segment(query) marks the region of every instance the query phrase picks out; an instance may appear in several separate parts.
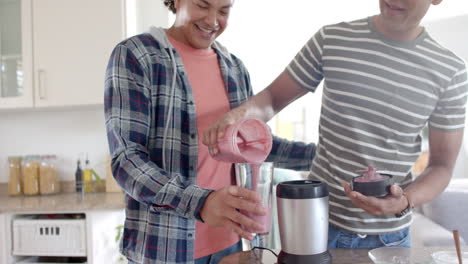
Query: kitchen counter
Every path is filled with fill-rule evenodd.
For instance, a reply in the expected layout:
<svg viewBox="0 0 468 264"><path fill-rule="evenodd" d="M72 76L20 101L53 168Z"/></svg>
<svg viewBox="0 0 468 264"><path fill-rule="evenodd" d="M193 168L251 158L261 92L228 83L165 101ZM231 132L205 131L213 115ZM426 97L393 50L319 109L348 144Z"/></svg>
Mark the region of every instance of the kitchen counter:
<svg viewBox="0 0 468 264"><path fill-rule="evenodd" d="M276 263L276 258L272 253L267 250L254 249L254 250L245 251L237 253L224 257L218 264L271 264ZM374 262L369 258L368 253L370 249L329 249L332 256L332 263L343 264L373 264ZM426 248L387 248L390 250L395 250L400 252L395 254L402 259L397 263L410 263L405 260L405 254L410 254L415 263L432 263L431 253L439 251L454 251L456 247L428 247ZM463 245L462 251L467 251L468 247ZM278 254L280 250L274 250L274 252Z"/></svg>
<svg viewBox="0 0 468 264"><path fill-rule="evenodd" d="M111 193L102 192L98 193L84 193L84 195L74 192L67 192L48 195L22 196L9 196L7 193L5 184L0 184L0 213L24 213L41 211L42 212L71 212L97 210L110 210L123 209L125 208L124 199L124 193L121 192Z"/></svg>
<svg viewBox="0 0 468 264"><path fill-rule="evenodd" d="M276 258L270 251L264 250L254 249L256 250L251 250L233 254L226 257L221 260L218 264L271 264L276 263ZM369 249L329 249L332 256L332 263L347 264L371 264L373 263L368 256ZM279 250L273 250L278 254Z"/></svg>

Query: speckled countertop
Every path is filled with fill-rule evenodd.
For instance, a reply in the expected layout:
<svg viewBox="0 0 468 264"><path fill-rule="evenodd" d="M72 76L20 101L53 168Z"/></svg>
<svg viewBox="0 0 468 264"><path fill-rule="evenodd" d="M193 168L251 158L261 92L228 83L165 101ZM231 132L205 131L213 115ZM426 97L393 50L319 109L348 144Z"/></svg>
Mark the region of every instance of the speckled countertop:
<svg viewBox="0 0 468 264"><path fill-rule="evenodd" d="M42 212L75 212L95 210L110 210L123 209L125 208L124 199L124 195L122 192L114 193L108 193L104 192L98 193L85 193L84 195L74 192L65 192L57 194L47 195L23 196L9 196L7 193L7 184L0 184L0 213L11 213Z"/></svg>

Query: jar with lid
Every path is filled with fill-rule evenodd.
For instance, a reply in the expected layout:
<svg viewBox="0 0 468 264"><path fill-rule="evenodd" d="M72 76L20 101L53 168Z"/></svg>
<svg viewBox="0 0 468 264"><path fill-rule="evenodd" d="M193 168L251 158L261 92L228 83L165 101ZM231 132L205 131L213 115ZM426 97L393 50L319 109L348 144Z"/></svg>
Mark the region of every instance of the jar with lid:
<svg viewBox="0 0 468 264"><path fill-rule="evenodd" d="M11 156L12 157L8 157L9 169L8 195L20 195L23 193L23 189L21 175L21 162L22 158L21 157Z"/></svg>
<svg viewBox="0 0 468 264"><path fill-rule="evenodd" d="M39 194L39 169L40 163L39 156L33 155L29 155L31 156L27 156L23 159L22 166L23 187L24 187L23 191L25 195L35 195Z"/></svg>
<svg viewBox="0 0 468 264"><path fill-rule="evenodd" d="M60 189L57 170L56 165L56 155L41 155L41 161L39 171L39 188L41 194L51 194L58 193Z"/></svg>

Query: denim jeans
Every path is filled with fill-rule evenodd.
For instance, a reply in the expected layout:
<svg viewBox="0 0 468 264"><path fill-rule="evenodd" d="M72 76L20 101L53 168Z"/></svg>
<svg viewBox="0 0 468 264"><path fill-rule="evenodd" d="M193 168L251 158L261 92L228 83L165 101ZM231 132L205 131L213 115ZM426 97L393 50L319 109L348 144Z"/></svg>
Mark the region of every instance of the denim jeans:
<svg viewBox="0 0 468 264"><path fill-rule="evenodd" d="M362 235L346 231L335 226L329 224L328 241L328 248L367 248L390 247L411 247L410 238L409 228L397 232L379 235Z"/></svg>
<svg viewBox="0 0 468 264"><path fill-rule="evenodd" d="M216 264L223 258L231 254L237 253L242 251L242 244L240 240L239 242L228 248L212 254L195 260L195 264Z"/></svg>

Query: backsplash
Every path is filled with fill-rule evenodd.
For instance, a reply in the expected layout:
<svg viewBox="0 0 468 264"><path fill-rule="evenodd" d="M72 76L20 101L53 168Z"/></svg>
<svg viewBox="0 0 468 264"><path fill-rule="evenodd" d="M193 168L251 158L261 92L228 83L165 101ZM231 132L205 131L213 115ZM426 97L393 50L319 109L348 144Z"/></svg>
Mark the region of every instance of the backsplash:
<svg viewBox="0 0 468 264"><path fill-rule="evenodd" d="M57 166L61 181L70 181L74 180L74 174L76 167L76 160L80 153L88 153L90 164L101 177L105 178L105 164L108 153L108 146L105 131L103 106L92 106L85 109L36 110L6 111L0 112L0 183L4 182L8 182L8 156L21 156L35 154L55 154L57 157Z"/></svg>

